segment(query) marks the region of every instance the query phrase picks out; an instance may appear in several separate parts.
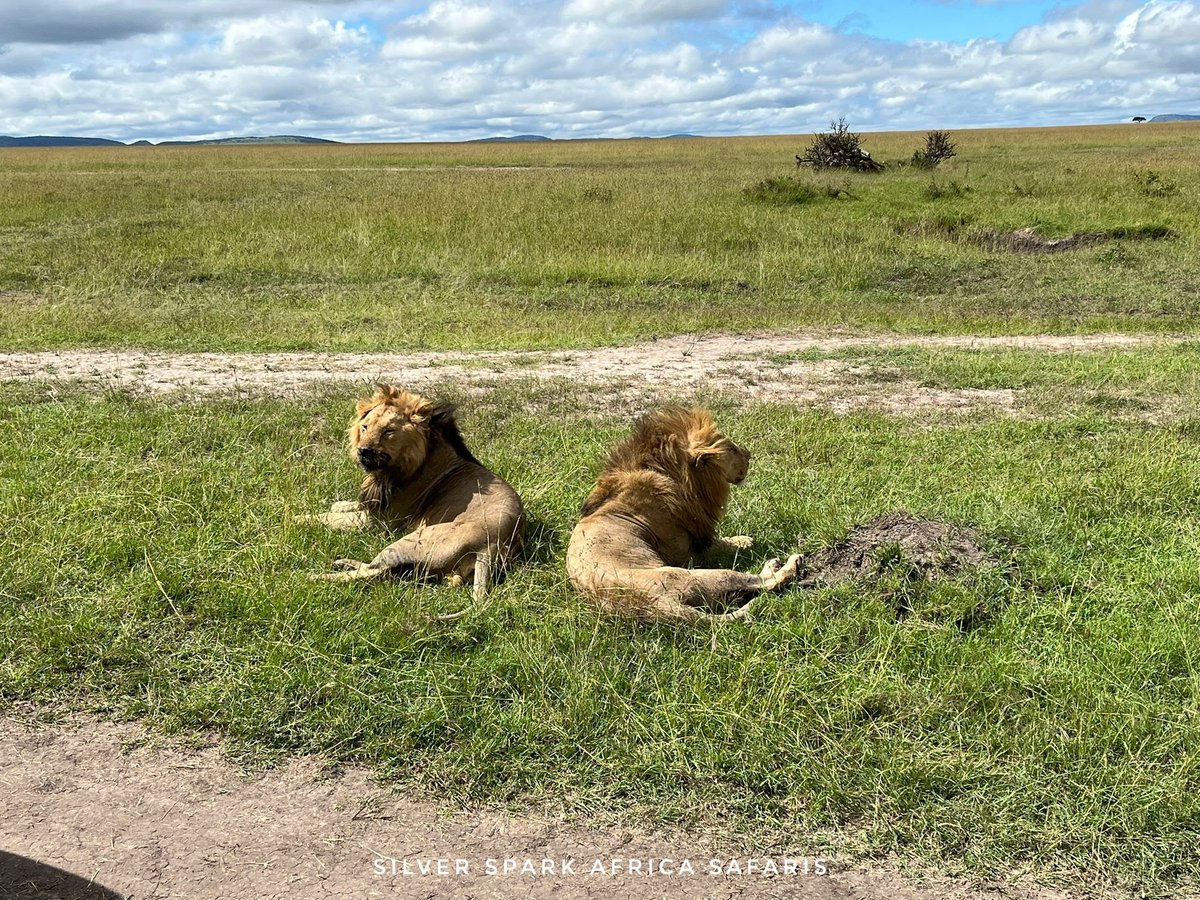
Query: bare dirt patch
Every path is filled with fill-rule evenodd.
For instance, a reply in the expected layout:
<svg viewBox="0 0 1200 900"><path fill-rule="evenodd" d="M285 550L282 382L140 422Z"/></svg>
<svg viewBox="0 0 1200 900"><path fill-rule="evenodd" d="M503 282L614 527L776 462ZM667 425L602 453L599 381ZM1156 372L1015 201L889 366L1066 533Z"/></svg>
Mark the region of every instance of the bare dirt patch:
<svg viewBox="0 0 1200 900"><path fill-rule="evenodd" d="M912 576L935 581L975 568L995 566L997 562L977 542L977 536L971 528L919 518L904 510L897 510L854 528L844 540L818 551L805 559L807 582L826 585L872 577L878 573L883 562L880 555L894 551L901 555Z"/></svg>
<svg viewBox="0 0 1200 900"><path fill-rule="evenodd" d="M883 385L864 382L850 363L838 359L794 360L787 356L810 351L831 352L865 346L973 349L1006 348L1064 352L1143 347L1171 339L1109 334L1080 336L908 336L828 333L754 334L673 337L626 346L561 351L423 352L406 354L260 353L173 353L138 350L76 350L0 353L0 380L74 381L96 389L117 389L145 395L208 396L226 394L284 397L318 385L354 381L390 381L416 388L450 380L469 389L508 380L529 379L606 386L597 398L668 393L676 396L711 388L754 400L826 407L841 412L866 408L905 414L933 411L1010 410L1018 393L1012 390L940 389L901 379Z"/></svg>
<svg viewBox="0 0 1200 900"><path fill-rule="evenodd" d="M1139 226L1096 232L1080 232L1058 238L1049 238L1042 235L1034 228L1027 227L1009 231L1000 231L992 229L972 229L955 222L920 222L908 227L908 232L918 237L937 236L947 240L974 244L988 251L1021 254L1051 254L1081 250L1117 239L1142 240L1163 240L1174 236L1174 232L1163 226Z"/></svg>
<svg viewBox="0 0 1200 900"><path fill-rule="evenodd" d="M981 231L975 235L975 240L985 249L994 251L1001 250L1016 253L1057 253L1077 250L1096 245L1109 239L1107 235L1102 233L1077 233L1065 237L1052 239L1044 237L1031 228L1023 228L1010 232Z"/></svg>
<svg viewBox="0 0 1200 900"><path fill-rule="evenodd" d="M545 898L790 898L801 900L1054 900L1093 895L990 882L960 882L933 876L918 883L890 863L869 867L828 864L828 875L815 875L815 854L804 846L769 849L741 847L700 835L661 835L623 827L594 828L554 817L512 816L493 811L452 809L409 799L375 782L360 769L338 770L309 757L266 772L246 772L229 763L214 746L196 751L148 744L148 735L137 727L82 719L63 725L31 727L10 719L0 719L0 897L66 900L278 898L432 898L436 897ZM504 873L504 860L532 861L539 874ZM794 874L768 874L767 859L779 866L787 859L801 861ZM437 875L437 860L448 860L448 873ZM683 859L690 860L695 874L681 873ZM711 860L719 860L721 874L710 875ZM591 871L599 859L608 874ZM554 861L553 869L542 874L543 861ZM644 873L630 874L636 859ZM755 874L748 873L750 859L757 860ZM645 874L657 860L658 874ZM734 860L742 874L729 872Z"/></svg>

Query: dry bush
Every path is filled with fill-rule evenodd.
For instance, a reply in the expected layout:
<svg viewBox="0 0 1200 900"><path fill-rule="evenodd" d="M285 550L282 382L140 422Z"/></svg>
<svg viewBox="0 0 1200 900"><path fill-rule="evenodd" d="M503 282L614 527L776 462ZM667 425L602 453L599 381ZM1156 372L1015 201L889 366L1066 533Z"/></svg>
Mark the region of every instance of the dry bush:
<svg viewBox="0 0 1200 900"><path fill-rule="evenodd" d="M926 134L925 148L915 151L912 160L913 165L923 168L935 168L943 161L956 155L955 145L948 131L933 130Z"/></svg>
<svg viewBox="0 0 1200 900"><path fill-rule="evenodd" d="M885 167L873 159L869 153L861 147L861 136L850 131L846 121L843 117L830 123L830 132L816 134L813 142L803 156L796 156L797 166L808 165L816 169L847 168L863 171L880 171Z"/></svg>

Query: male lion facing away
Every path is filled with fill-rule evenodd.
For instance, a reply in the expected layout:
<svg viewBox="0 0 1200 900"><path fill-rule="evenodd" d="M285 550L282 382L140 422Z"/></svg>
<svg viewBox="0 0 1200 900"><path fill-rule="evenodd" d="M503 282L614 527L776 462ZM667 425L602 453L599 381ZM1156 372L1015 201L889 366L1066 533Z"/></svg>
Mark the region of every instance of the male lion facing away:
<svg viewBox="0 0 1200 900"><path fill-rule="evenodd" d="M384 549L370 563L341 559L332 564L339 571L318 577L335 581L368 579L391 573L446 578L455 586L472 579L474 599L481 599L495 578L520 550L525 519L522 501L511 486L480 463L465 445L454 417L453 408L391 386L381 386L373 396L359 401L348 429L350 455L366 471L358 501L336 502L329 511L314 518L336 529L352 529L376 522L405 530L407 534Z"/></svg>
<svg viewBox="0 0 1200 900"><path fill-rule="evenodd" d="M708 411L668 408L647 416L635 428L632 436L615 448L582 510L582 517L571 537L567 553L567 572L574 586L609 611L655 620L693 622L709 618L735 619L747 616L752 598L785 585L796 578L800 556L794 555L781 565L778 560L769 560L759 575L724 569L686 569L689 561L716 551L750 546L750 537L716 538L716 527L726 508L730 486L744 481L751 455L719 432Z"/></svg>

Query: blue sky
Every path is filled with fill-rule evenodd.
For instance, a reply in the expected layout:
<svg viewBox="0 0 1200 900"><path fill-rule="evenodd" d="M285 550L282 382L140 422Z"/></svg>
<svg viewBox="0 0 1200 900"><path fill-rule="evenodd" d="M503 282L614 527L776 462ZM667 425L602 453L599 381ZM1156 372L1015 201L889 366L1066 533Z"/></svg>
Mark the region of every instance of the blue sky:
<svg viewBox="0 0 1200 900"><path fill-rule="evenodd" d="M934 0L897 0L891 3L820 2L783 4L797 15L833 27L898 41L912 40L965 42L972 39L1008 40L1021 28L1039 23L1048 12L1060 4L1043 0L1010 0L1006 2L938 2Z"/></svg>
<svg viewBox="0 0 1200 900"><path fill-rule="evenodd" d="M299 133L350 141L459 140L498 134L535 133L558 137L619 137L687 132L713 134L808 133L843 115L857 130L955 128L1116 122L1168 112L1200 113L1200 0L902 0L878 5L837 0L187 0L41 0L0 17L0 134L82 134L128 140L188 139L249 134Z"/></svg>

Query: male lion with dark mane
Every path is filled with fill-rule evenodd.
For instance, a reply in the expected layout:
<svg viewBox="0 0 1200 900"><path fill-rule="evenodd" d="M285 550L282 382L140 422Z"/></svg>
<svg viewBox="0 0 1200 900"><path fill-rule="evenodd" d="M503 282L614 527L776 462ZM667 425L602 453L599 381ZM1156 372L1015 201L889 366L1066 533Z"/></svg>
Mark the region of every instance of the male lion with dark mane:
<svg viewBox="0 0 1200 900"><path fill-rule="evenodd" d="M347 432L351 457L366 471L358 501L339 502L315 519L336 529L351 530L376 522L408 532L367 563L344 559L334 561L335 571L317 577L336 581L369 579L392 573L445 578L456 587L471 578L475 600L481 599L499 574L520 550L525 518L522 502L511 486L480 463L464 443L451 407L385 384L371 397L359 401Z"/></svg>
<svg viewBox="0 0 1200 900"><path fill-rule="evenodd" d="M582 509L582 518L572 534L567 553L567 573L578 591L597 600L604 610L652 620L694 622L709 618L734 619L747 616L754 597L778 588L796 579L800 557L794 554L784 563L770 559L758 575L725 569L687 569L688 562L724 550L750 547L750 537L717 538L715 529L726 508L730 486L743 482L751 455L719 432L707 411L668 408L644 417L627 440L616 447Z"/></svg>

